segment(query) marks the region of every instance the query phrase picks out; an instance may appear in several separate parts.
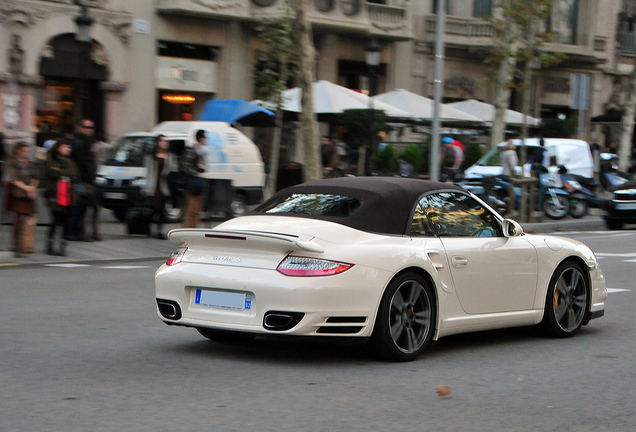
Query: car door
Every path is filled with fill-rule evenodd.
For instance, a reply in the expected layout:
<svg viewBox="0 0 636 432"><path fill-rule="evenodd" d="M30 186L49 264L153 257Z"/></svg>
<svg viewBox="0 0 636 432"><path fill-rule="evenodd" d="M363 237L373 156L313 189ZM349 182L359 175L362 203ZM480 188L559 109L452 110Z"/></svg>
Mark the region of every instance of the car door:
<svg viewBox="0 0 636 432"><path fill-rule="evenodd" d="M533 307L537 282L538 258L535 248L522 237L504 237L499 219L472 197L460 191L450 191L431 194L421 198L420 203L443 245L451 272L453 284L462 307L467 314L480 314L510 311L527 310Z"/></svg>

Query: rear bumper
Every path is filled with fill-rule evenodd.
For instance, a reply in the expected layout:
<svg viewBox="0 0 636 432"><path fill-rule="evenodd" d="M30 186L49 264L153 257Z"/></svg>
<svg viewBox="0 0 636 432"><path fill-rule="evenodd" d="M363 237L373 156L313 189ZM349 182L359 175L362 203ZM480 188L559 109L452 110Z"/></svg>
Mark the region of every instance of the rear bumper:
<svg viewBox="0 0 636 432"><path fill-rule="evenodd" d="M157 306L157 313L166 324L193 327L203 327L260 334L282 334L306 336L370 337L379 302L386 282L392 276L388 273L380 277L362 266L357 266L342 274L333 276L306 278L284 276L274 269L263 269L182 262L170 267L164 265L157 271L155 279L156 297L161 302L171 302L177 305L180 312L179 319L168 319ZM251 296L250 309L234 310L207 307L197 304L197 289L202 290L218 290L231 293L245 293ZM270 330L264 325L267 314L275 311L303 314L299 323L287 330Z"/></svg>

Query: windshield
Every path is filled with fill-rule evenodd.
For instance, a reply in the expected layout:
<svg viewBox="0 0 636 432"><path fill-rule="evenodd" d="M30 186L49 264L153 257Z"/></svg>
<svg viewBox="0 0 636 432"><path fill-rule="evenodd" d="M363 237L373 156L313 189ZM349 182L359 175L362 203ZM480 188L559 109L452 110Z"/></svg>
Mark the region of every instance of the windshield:
<svg viewBox="0 0 636 432"><path fill-rule="evenodd" d="M126 166L130 166L139 167L143 166L144 158L145 154L151 151L155 143L155 138L151 136L125 136L120 141L111 151L105 165Z"/></svg>
<svg viewBox="0 0 636 432"><path fill-rule="evenodd" d="M269 214L278 213L285 213L302 214L316 216L321 216L344 217L351 216L363 203L360 199L338 195L326 194L294 194L290 195L285 195L268 201L255 210L256 213L265 213Z"/></svg>
<svg viewBox="0 0 636 432"><path fill-rule="evenodd" d="M476 162L476 165L485 166L502 166L501 156L501 152L499 148L494 148L489 151Z"/></svg>

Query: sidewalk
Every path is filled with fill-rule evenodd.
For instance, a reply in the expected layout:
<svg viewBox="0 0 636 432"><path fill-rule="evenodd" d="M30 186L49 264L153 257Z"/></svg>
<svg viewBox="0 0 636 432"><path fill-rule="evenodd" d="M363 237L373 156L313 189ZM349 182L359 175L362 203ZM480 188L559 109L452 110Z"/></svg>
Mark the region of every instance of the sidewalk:
<svg viewBox="0 0 636 432"><path fill-rule="evenodd" d="M74 263L82 263L98 261L131 261L149 259L166 259L179 243L168 240L161 240L144 236L131 236L126 233L126 225L113 219L106 210L101 225L101 232L104 240L95 242L68 242L66 257L51 256L45 253L46 241L48 226L42 224L37 227L34 245L34 253L29 254L17 259L11 251L12 225L0 225L0 267L20 265ZM600 211L592 208L589 216L579 219L567 217L559 221L545 219L539 222L530 224L523 224L524 230L529 233L545 233L563 231L573 231L602 230L606 229ZM181 224L168 224L163 227L165 233L174 228L180 228ZM201 224L202 227L212 227L217 223L210 222ZM45 218L44 223L49 220Z"/></svg>

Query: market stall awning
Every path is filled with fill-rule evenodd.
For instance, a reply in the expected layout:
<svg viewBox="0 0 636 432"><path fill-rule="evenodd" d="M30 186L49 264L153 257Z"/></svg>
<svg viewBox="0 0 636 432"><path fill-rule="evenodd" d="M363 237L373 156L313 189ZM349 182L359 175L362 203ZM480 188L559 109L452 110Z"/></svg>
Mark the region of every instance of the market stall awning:
<svg viewBox="0 0 636 432"><path fill-rule="evenodd" d="M312 85L314 108L314 112L318 115L319 119L339 114L348 109L369 109L372 105L374 110L383 110L388 118L409 120L413 117L410 113L391 105L376 100L370 101L367 95L327 81L316 81ZM302 93L300 88L297 87L283 92L283 111L298 113L301 111L301 97Z"/></svg>
<svg viewBox="0 0 636 432"><path fill-rule="evenodd" d="M432 122L434 114L434 101L426 97L402 89L398 89L372 97L376 101L386 103L409 113L416 119L422 122ZM484 124L483 120L475 116L442 104L440 107L440 121L444 123L459 123L476 126Z"/></svg>
<svg viewBox="0 0 636 432"><path fill-rule="evenodd" d="M446 106L452 107L461 111L479 118L487 123L492 124L495 116L495 109L494 105L483 102L473 99L446 104ZM507 125L512 126L522 126L524 121L524 117L523 113L514 110L506 109L504 120ZM538 126L541 120L530 116L526 116L527 124L531 126Z"/></svg>

